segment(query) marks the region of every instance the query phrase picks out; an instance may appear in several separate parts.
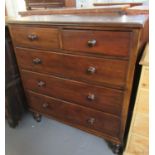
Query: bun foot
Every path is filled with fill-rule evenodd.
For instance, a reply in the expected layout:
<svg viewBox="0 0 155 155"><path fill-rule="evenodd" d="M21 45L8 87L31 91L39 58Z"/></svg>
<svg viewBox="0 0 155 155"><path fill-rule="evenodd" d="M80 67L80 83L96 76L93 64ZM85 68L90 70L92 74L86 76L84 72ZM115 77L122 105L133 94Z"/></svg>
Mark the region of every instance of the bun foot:
<svg viewBox="0 0 155 155"><path fill-rule="evenodd" d="M112 150L114 154L119 155L123 154L122 153L122 148L121 144L113 144Z"/></svg>
<svg viewBox="0 0 155 155"><path fill-rule="evenodd" d="M118 155L122 155L123 149L123 148L122 144L118 144L110 142L107 141L108 145L112 150L114 154Z"/></svg>
<svg viewBox="0 0 155 155"><path fill-rule="evenodd" d="M37 122L41 122L42 115L38 113L33 112L33 117Z"/></svg>

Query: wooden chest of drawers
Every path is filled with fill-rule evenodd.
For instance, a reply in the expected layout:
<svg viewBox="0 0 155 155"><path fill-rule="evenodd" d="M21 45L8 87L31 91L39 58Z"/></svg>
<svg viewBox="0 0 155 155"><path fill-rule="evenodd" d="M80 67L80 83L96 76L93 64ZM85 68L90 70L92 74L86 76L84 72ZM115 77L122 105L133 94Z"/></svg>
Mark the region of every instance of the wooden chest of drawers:
<svg viewBox="0 0 155 155"><path fill-rule="evenodd" d="M9 26L13 41L17 60L25 91L27 98L29 109L34 112L36 118L39 120L41 114L51 117L68 124L94 134L102 137L113 143L116 147L115 152L118 152L120 146L123 142L126 123L132 88L135 68L137 60L142 48L147 40L147 28L148 20L147 16L113 16L82 16L62 15L56 16L38 16L24 17L17 19L12 19L8 20Z"/></svg>

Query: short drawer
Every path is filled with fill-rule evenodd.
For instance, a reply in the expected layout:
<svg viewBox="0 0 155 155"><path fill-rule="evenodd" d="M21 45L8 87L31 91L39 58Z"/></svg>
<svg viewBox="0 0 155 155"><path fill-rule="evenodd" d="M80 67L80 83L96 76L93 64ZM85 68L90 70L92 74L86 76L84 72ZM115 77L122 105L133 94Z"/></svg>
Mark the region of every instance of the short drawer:
<svg viewBox="0 0 155 155"><path fill-rule="evenodd" d="M102 87L91 85L85 83L79 82L74 81L56 77L54 76L49 76L44 74L40 74L27 71L22 71L21 73L23 81L24 86L26 89L50 96L61 99L66 101L71 102L85 106L91 107L102 111L108 113L114 114L120 116L121 114L121 110L123 99L123 92L118 90Z"/></svg>
<svg viewBox="0 0 155 155"><path fill-rule="evenodd" d="M62 33L62 43L63 49L81 52L93 53L106 55L117 56L129 57L130 47L130 42L131 32L112 31L102 31L84 30L63 30Z"/></svg>
<svg viewBox="0 0 155 155"><path fill-rule="evenodd" d="M49 116L52 116L57 118L63 121L70 123L77 126L78 125L82 127L83 127L97 131L107 134L111 136L118 137L120 126L120 119L111 115L105 114L105 113L81 106L53 98L31 92L27 92L28 102L31 109Z"/></svg>
<svg viewBox="0 0 155 155"><path fill-rule="evenodd" d="M57 53L53 52L49 52L37 50L28 49L20 48L16 48L16 55L18 63L21 68L38 72L52 74L77 80L80 81L97 83L101 83L115 87L124 88L126 79L126 75L128 66L128 61L118 60L109 59L97 58L85 56L80 56L68 54Z"/></svg>
<svg viewBox="0 0 155 155"><path fill-rule="evenodd" d="M10 26L11 34L12 38L15 46L26 47L42 49L52 49L59 48L59 44L58 29L54 28L46 28L38 27L26 26L16 25L12 25Z"/></svg>

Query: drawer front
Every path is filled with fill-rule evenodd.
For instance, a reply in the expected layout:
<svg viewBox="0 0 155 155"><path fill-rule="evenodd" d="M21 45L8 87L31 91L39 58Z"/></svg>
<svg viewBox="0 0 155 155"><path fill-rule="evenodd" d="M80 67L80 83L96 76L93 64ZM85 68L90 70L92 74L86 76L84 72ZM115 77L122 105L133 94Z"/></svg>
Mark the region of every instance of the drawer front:
<svg viewBox="0 0 155 155"><path fill-rule="evenodd" d="M62 43L63 49L75 51L81 52L80 51L91 53L96 53L105 55L120 56L126 57L129 56L130 46L130 40L131 32L127 32L109 31L95 31L87 30L89 31L79 30L63 30L62 33Z"/></svg>
<svg viewBox="0 0 155 155"><path fill-rule="evenodd" d="M25 88L39 93L48 95L57 98L71 102L94 108L102 111L105 112L117 115L121 115L121 111L123 96L123 92L121 91L116 90L102 87L95 86L80 82L73 81L46 75L40 74L35 73L26 71L22 71L22 75L23 83Z"/></svg>
<svg viewBox="0 0 155 155"><path fill-rule="evenodd" d="M34 71L42 73L54 74L60 76L65 76L65 77L87 82L87 81L96 83L99 82L105 84L113 85L117 87L124 88L125 84L127 68L128 68L128 61L115 60L109 59L96 58L84 56L78 56L74 55L66 54L51 52L47 52L38 50L34 50L26 49L16 48L16 56L20 67L25 69Z"/></svg>
<svg viewBox="0 0 155 155"><path fill-rule="evenodd" d="M44 49L48 49L59 48L58 29L54 28L42 28L38 27L24 26L10 26L10 28L14 44L17 46L26 47L35 48Z"/></svg>
<svg viewBox="0 0 155 155"><path fill-rule="evenodd" d="M27 95L29 103L30 108L47 115L52 116L53 116L67 122L72 123L76 125L84 126L84 127L99 131L100 132L107 134L111 136L118 137L120 126L120 119L111 115L104 114L103 112L98 111L73 104L49 97L37 94L31 92L27 92Z"/></svg>

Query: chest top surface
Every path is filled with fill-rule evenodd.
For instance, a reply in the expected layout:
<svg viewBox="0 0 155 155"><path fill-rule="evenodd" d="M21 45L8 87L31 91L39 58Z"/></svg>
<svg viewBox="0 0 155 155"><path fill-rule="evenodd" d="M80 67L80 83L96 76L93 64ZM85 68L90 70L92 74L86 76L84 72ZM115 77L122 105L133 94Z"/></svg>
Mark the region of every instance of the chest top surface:
<svg viewBox="0 0 155 155"><path fill-rule="evenodd" d="M119 27L123 27L138 28L142 28L147 20L148 20L148 16L146 15L136 15L132 16L124 15L115 16L99 15L59 15L33 15L35 16L19 17L11 18L7 18L6 21L7 23L18 24L37 24L56 25L81 25L86 26L84 25L95 26L102 26Z"/></svg>

